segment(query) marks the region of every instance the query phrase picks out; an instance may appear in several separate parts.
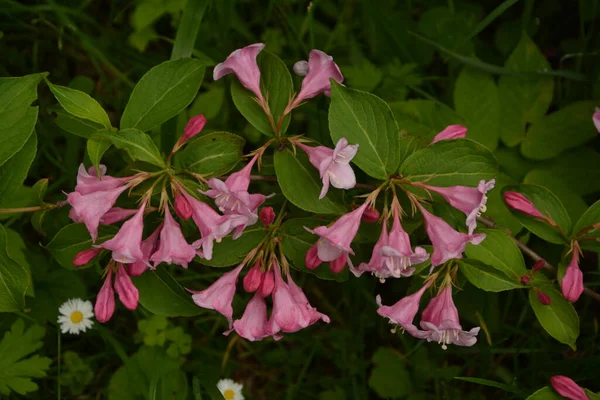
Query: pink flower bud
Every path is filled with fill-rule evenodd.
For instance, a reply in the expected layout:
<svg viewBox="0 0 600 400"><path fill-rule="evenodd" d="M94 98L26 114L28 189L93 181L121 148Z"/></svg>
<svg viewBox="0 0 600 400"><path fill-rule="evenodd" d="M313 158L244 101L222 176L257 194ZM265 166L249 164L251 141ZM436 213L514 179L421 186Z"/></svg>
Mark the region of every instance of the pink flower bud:
<svg viewBox="0 0 600 400"><path fill-rule="evenodd" d="M263 207L260 212L259 214L259 218L264 225L268 228L274 221L276 215L272 207Z"/></svg>
<svg viewBox="0 0 600 400"><path fill-rule="evenodd" d="M115 309L115 305L114 292L112 284L112 270L110 268L105 280L105 281L98 294L96 300L94 310L95 315L97 320L102 323L107 322L111 318L113 314Z"/></svg>
<svg viewBox="0 0 600 400"><path fill-rule="evenodd" d="M532 273L538 272L539 271L546 265L546 261L543 259L539 259L541 260L536 261L532 268Z"/></svg>
<svg viewBox="0 0 600 400"><path fill-rule="evenodd" d="M341 272L345 266L347 261L347 256L348 255L344 254L338 258L332 261L330 261L330 269L333 273L337 273L336 274Z"/></svg>
<svg viewBox="0 0 600 400"><path fill-rule="evenodd" d="M576 244L573 249L573 254L572 259L566 269L565 274L561 282L561 290L564 298L571 302L576 302L584 291L583 274L579 267L579 252L578 247Z"/></svg>
<svg viewBox="0 0 600 400"><path fill-rule="evenodd" d="M178 192L176 192L174 206L176 214L181 218L185 220L189 220L192 216L193 212L190 204L185 197Z"/></svg>
<svg viewBox="0 0 600 400"><path fill-rule="evenodd" d="M537 290L536 293L538 300L542 305L550 305L551 303L551 299L549 295L544 292L540 290Z"/></svg>
<svg viewBox="0 0 600 400"><path fill-rule="evenodd" d="M75 267L77 267L85 265L88 263L98 255L102 250L101 248L90 248L77 253L72 262Z"/></svg>
<svg viewBox="0 0 600 400"><path fill-rule="evenodd" d="M200 114L191 118L184 129L184 132L182 136L178 141L178 145L182 145L190 139L202 131L205 126L207 121L205 115Z"/></svg>
<svg viewBox="0 0 600 400"><path fill-rule="evenodd" d="M380 212L376 209L371 207L368 207L365 211L362 217L362 221L369 223L372 223L377 222L380 216Z"/></svg>
<svg viewBox="0 0 600 400"><path fill-rule="evenodd" d="M261 265L260 259L247 273L243 280L243 285L245 292L252 293L258 290L261 285L263 279L263 275L260 269Z"/></svg>
<svg viewBox="0 0 600 400"><path fill-rule="evenodd" d="M556 375L550 378L551 384L554 390L564 397L570 400L589 400L589 399L584 390L571 379L565 376Z"/></svg>
<svg viewBox="0 0 600 400"><path fill-rule="evenodd" d="M310 269L314 269L318 267L322 262L319 258L318 255L318 243L315 243L307 252L305 256L305 266Z"/></svg>
<svg viewBox="0 0 600 400"><path fill-rule="evenodd" d="M270 295L272 293L275 286L275 277L272 269L263 274L263 278L262 283L259 289L259 293L262 297L266 297Z"/></svg>
<svg viewBox="0 0 600 400"><path fill-rule="evenodd" d="M455 139L464 138L467 136L467 128L461 125L449 125L443 130L435 136L431 144L433 144L442 140L451 140Z"/></svg>
<svg viewBox="0 0 600 400"><path fill-rule="evenodd" d="M508 192L504 192L503 198L508 207L526 214L533 217L543 219L545 218L537 209L532 202L520 193L507 191Z"/></svg>
<svg viewBox="0 0 600 400"><path fill-rule="evenodd" d="M596 128L599 133L600 133L600 108L596 108L594 113L593 116L593 121Z"/></svg>
<svg viewBox="0 0 600 400"><path fill-rule="evenodd" d="M126 270L122 264L117 264L118 267L115 279L114 287L117 293L122 304L127 308L134 311L137 307L139 299L139 292L132 282L130 277L127 273Z"/></svg>
<svg viewBox="0 0 600 400"><path fill-rule="evenodd" d="M528 275L523 275L520 280L521 284L526 285L528 285L530 283L531 277Z"/></svg>

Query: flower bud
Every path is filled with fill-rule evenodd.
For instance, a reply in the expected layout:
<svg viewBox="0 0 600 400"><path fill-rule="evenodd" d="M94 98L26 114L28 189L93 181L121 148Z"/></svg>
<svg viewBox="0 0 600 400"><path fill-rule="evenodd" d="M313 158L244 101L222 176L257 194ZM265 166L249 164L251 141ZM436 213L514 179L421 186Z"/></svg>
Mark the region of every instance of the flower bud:
<svg viewBox="0 0 600 400"><path fill-rule="evenodd" d="M315 243L307 252L305 256L305 266L310 269L314 269L318 267L322 262L319 258L318 255L318 243Z"/></svg>
<svg viewBox="0 0 600 400"><path fill-rule="evenodd" d="M362 219L362 221L369 223L377 222L380 216L380 214L378 210L374 208L370 207L368 207L363 214Z"/></svg>
<svg viewBox="0 0 600 400"><path fill-rule="evenodd" d="M523 275L520 280L521 284L526 285L528 285L530 283L531 277L528 275Z"/></svg>
<svg viewBox="0 0 600 400"><path fill-rule="evenodd" d="M504 201L508 207L526 214L533 217L538 218L544 219L545 217L539 212L535 206L530 200L520 193L507 191L503 194Z"/></svg>
<svg viewBox="0 0 600 400"><path fill-rule="evenodd" d="M332 261L330 261L330 270L334 273L340 273L344 268L346 264L347 259L347 255L346 254L342 254L341 256L336 259Z"/></svg>
<svg viewBox="0 0 600 400"><path fill-rule="evenodd" d="M305 76L308 74L309 70L309 66L308 61L304 60L303 60L296 62L293 66L293 70L296 75L301 76Z"/></svg>
<svg viewBox="0 0 600 400"><path fill-rule="evenodd" d="M272 292L274 288L275 284L274 274L272 269L263 274L262 284L261 285L259 289L259 293L262 297L266 297L270 295Z"/></svg>
<svg viewBox="0 0 600 400"><path fill-rule="evenodd" d="M189 220L192 216L192 209L190 204L187 199L178 192L176 192L174 206L176 214L181 218L185 220Z"/></svg>
<svg viewBox="0 0 600 400"><path fill-rule="evenodd" d="M550 305L551 303L551 299L549 295L544 292L540 290L537 290L536 292L538 299L539 302L543 305Z"/></svg>
<svg viewBox="0 0 600 400"><path fill-rule="evenodd" d="M260 287L263 280L263 273L260 271L261 263L260 259L247 273L243 280L243 286L245 291L249 293L253 293Z"/></svg>
<svg viewBox="0 0 600 400"><path fill-rule="evenodd" d="M600 133L600 108L596 108L594 113L593 114L593 122L598 132ZM295 69L295 66L294 67Z"/></svg>
<svg viewBox="0 0 600 400"><path fill-rule="evenodd" d="M551 377L550 381L552 386L554 390L564 397L571 400L587 400L589 399L584 390L571 379L565 376L558 375Z"/></svg>
<svg viewBox="0 0 600 400"><path fill-rule="evenodd" d="M543 259L539 259L541 260L536 261L532 268L532 273L538 272L539 271L546 265L546 261Z"/></svg>
<svg viewBox="0 0 600 400"><path fill-rule="evenodd" d="M464 138L467 136L467 127L460 125L449 125L443 130L435 136L431 144L444 140L451 140L455 139Z"/></svg>
<svg viewBox="0 0 600 400"><path fill-rule="evenodd" d="M80 252L74 257L72 262L75 267L77 267L85 265L88 263L98 255L102 250L101 248L90 248Z"/></svg>
<svg viewBox="0 0 600 400"><path fill-rule="evenodd" d="M184 127L184 132L181 138L179 139L178 144L180 146L199 133L203 130L207 121L205 116L201 114L192 117L188 122L185 128Z"/></svg>
<svg viewBox="0 0 600 400"><path fill-rule="evenodd" d="M264 226L268 228L274 221L276 215L272 207L263 207L260 212L259 214L259 218L264 225Z"/></svg>

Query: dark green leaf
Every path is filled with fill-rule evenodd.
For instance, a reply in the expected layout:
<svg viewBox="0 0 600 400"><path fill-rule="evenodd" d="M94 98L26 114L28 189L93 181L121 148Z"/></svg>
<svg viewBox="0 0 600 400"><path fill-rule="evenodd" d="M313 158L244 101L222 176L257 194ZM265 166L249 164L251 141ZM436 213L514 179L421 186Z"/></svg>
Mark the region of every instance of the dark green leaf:
<svg viewBox="0 0 600 400"><path fill-rule="evenodd" d="M579 317L572 304L565 299L562 294L552 287L548 286L543 290L551 299L550 305L542 305L539 301L537 295L534 290L529 290L529 301L539 322L546 331L554 338L560 342L568 345L574 350L576 350L576 341L579 335Z"/></svg>
<svg viewBox="0 0 600 400"><path fill-rule="evenodd" d="M26 269L9 256L7 247L8 243L6 229L0 224L0 312L13 312L22 311L25 305L24 296L31 282L31 278Z"/></svg>
<svg viewBox="0 0 600 400"><path fill-rule="evenodd" d="M493 267L476 260L467 259L459 263L459 269L473 285L483 290L490 292L497 292L522 288L526 287L519 282L519 277L509 277L504 273Z"/></svg>
<svg viewBox="0 0 600 400"><path fill-rule="evenodd" d="M102 138L97 137L91 137L87 142L87 152L90 160L96 169L96 171L100 171L100 167L99 167L103 154L109 149L112 144L110 140ZM106 131L102 131L103 135L104 134L112 135L113 133Z"/></svg>
<svg viewBox="0 0 600 400"><path fill-rule="evenodd" d="M23 147L12 157L0 167L0 200L1 200L14 193L17 189L21 187L27 176L30 167L35 157L37 150L37 138L34 132L29 138Z"/></svg>
<svg viewBox="0 0 600 400"><path fill-rule="evenodd" d="M0 167L18 152L25 144L33 133L38 115L38 107L32 107L26 106L22 108L0 112Z"/></svg>
<svg viewBox="0 0 600 400"><path fill-rule="evenodd" d="M182 316L195 316L205 311L196 305L193 301L190 293L183 288L163 266L153 271L147 271L138 277L133 277L133 282L138 289L140 294L139 301L146 309L155 314L171 317Z"/></svg>
<svg viewBox="0 0 600 400"><path fill-rule="evenodd" d="M93 135L96 132L103 128L103 126L94 122L76 117L66 112L62 111L57 111L56 113L57 117L55 121L58 126L62 129L70 133L87 139Z"/></svg>
<svg viewBox="0 0 600 400"><path fill-rule="evenodd" d="M202 20L206 9L209 3L209 0L188 0L178 27L174 45L172 50L171 59L173 60L186 57L191 57Z"/></svg>
<svg viewBox="0 0 600 400"><path fill-rule="evenodd" d="M176 154L175 161L181 169L185 169L206 176L219 176L227 173L239 162L245 141L242 137L226 132L215 132L194 139Z"/></svg>
<svg viewBox="0 0 600 400"><path fill-rule="evenodd" d="M553 389L547 386L538 390L526 398L526 400L564 400L564 398L556 393Z"/></svg>
<svg viewBox="0 0 600 400"><path fill-rule="evenodd" d="M369 380L369 386L382 398L395 399L403 397L411 393L412 389L411 377L406 367L406 361L393 348L380 347L374 354L372 360L374 364Z"/></svg>
<svg viewBox="0 0 600 400"><path fill-rule="evenodd" d="M132 159L147 162L162 168L165 168L165 163L158 149L155 144L149 136L143 132L137 129L126 129L113 134L114 133L97 133L96 136L99 139L105 139L109 141L118 148L126 151Z"/></svg>
<svg viewBox="0 0 600 400"><path fill-rule="evenodd" d="M199 262L206 265L214 267L225 267L240 264L249 251L256 247L265 236L266 232L263 227L258 225L246 229L242 235L242 236L235 240L230 236L223 238L220 243L214 243L213 255L211 260L200 259Z"/></svg>
<svg viewBox="0 0 600 400"><path fill-rule="evenodd" d="M522 253L512 239L505 233L496 229L482 229L481 232L486 234L486 239L478 245L468 244L465 251L466 255L471 259L477 260L494 268L509 277L515 282L518 282L521 276L528 273L525 264Z"/></svg>

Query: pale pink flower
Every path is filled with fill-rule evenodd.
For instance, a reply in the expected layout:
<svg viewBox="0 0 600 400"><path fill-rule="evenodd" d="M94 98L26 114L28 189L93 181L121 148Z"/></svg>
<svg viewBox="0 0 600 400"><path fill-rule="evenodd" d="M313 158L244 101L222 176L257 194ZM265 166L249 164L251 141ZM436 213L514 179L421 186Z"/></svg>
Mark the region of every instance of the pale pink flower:
<svg viewBox="0 0 600 400"><path fill-rule="evenodd" d="M451 140L455 139L464 138L467 136L467 128L461 125L449 125L436 135L431 143L432 144L444 140Z"/></svg>
<svg viewBox="0 0 600 400"><path fill-rule="evenodd" d="M420 301L426 289L430 286L431 282L427 281L418 291L410 295L404 297L392 306L383 306L381 300L381 296L377 294L376 301L379 307L377 311L378 314L389 319L391 323L398 325L403 331L407 331L413 336L419 329L414 325L413 321L419 309Z"/></svg>
<svg viewBox="0 0 600 400"><path fill-rule="evenodd" d="M260 80L261 74L257 62L258 55L265 45L261 43L256 43L234 51L228 56L226 60L215 67L213 73L213 79L218 80L227 74L234 73L242 85L255 94L262 104L264 102L260 87Z"/></svg>
<svg viewBox="0 0 600 400"><path fill-rule="evenodd" d="M391 275L397 278L401 276L410 276L414 272L415 268L410 268L412 265L419 264L427 260L430 257L426 250L421 247L416 247L413 252L408 234L402 228L399 217L399 211L395 208L392 228L390 232L387 244L383 245L379 251L383 257L383 264L387 268Z"/></svg>
<svg viewBox="0 0 600 400"><path fill-rule="evenodd" d="M300 148L306 152L312 165L318 170L323 183L323 187L319 197L320 200L325 197L328 191L330 184L335 187L341 189L352 189L356 184L356 178L350 163L358 151L358 144L353 145L349 145L345 138L341 138L337 143L334 150L324 146L310 147L299 142L295 142Z"/></svg>
<svg viewBox="0 0 600 400"><path fill-rule="evenodd" d="M594 113L593 114L593 122L598 132L600 133L600 108L596 108Z"/></svg>
<svg viewBox="0 0 600 400"><path fill-rule="evenodd" d="M477 340L477 335L480 329L478 326L468 331L463 331L459 321L458 311L455 306L452 297L452 291L451 286L446 286L436 297L432 298L422 314L420 324L423 331L415 332L414 336L425 339L429 342L433 341L442 344L442 349L447 349L447 344L451 343L460 346L471 346L475 344Z"/></svg>
<svg viewBox="0 0 600 400"><path fill-rule="evenodd" d="M103 250L100 248L90 248L77 253L72 262L73 266L77 267L82 266L87 264L99 254Z"/></svg>
<svg viewBox="0 0 600 400"><path fill-rule="evenodd" d="M434 249L432 257L432 268L437 266L451 259L461 258L468 242L476 245L482 242L486 236L485 234L476 234L470 235L458 232L442 219L430 213L419 205L420 210L424 217L426 231L433 245Z"/></svg>
<svg viewBox="0 0 600 400"><path fill-rule="evenodd" d="M516 192L506 191L503 195L504 202L511 208L536 218L545 219L545 217L541 213L530 200L520 193Z"/></svg>
<svg viewBox="0 0 600 400"><path fill-rule="evenodd" d="M559 395L566 398L570 400L589 400L589 398L585 392L583 388L576 384L573 380L566 376L557 375L550 378L551 384L554 390L559 393Z"/></svg>
<svg viewBox="0 0 600 400"><path fill-rule="evenodd" d="M389 237L386 220L384 221L379 239L375 244L373 248L371 257L368 263L362 263L356 268L350 267L350 271L357 277L361 276L363 272L370 272L383 282L392 275L389 269L384 264L384 257L381 253L381 248L388 245Z"/></svg>
<svg viewBox="0 0 600 400"><path fill-rule="evenodd" d="M116 178L111 176L105 175L106 171L106 166L100 164L100 179L98 176L96 169L92 166L86 171L84 164L83 163L79 166L77 178L77 184L75 187L75 191L80 193L83 195L99 191L105 191L118 188L131 177L123 178Z"/></svg>
<svg viewBox="0 0 600 400"><path fill-rule="evenodd" d="M235 330L238 335L250 341L259 341L266 337L270 336L267 332L266 328L267 322L267 308L265 300L259 293L255 293L254 295L247 305L241 319L235 320L233 323L233 330ZM229 334L232 330L225 332L225 334Z"/></svg>
<svg viewBox="0 0 600 400"><path fill-rule="evenodd" d="M472 235L477 225L477 216L486 211L487 198L486 193L490 190L494 188L495 180L493 179L488 182L481 180L477 187L459 186L443 187L439 187L424 185L424 187L441 195L453 207L461 211L467 215L466 224L468 228L468 233Z"/></svg>
<svg viewBox="0 0 600 400"><path fill-rule="evenodd" d="M109 269L104 282L97 296L94 309L94 313L98 321L102 323L107 322L112 316L114 312L115 308L115 303L113 286L112 281L112 269Z"/></svg>
<svg viewBox="0 0 600 400"><path fill-rule="evenodd" d="M135 214L139 210L135 209L126 209L118 207L113 207L105 213L100 219L100 224L105 225L110 225L119 222L128 218Z"/></svg>
<svg viewBox="0 0 600 400"><path fill-rule="evenodd" d="M180 226L173 218L167 205L164 215L164 223L160 235L158 249L150 256L150 261L154 262L154 268L162 262L170 263L180 265L186 269L190 261L195 257L196 253L195 248L188 244L183 235Z"/></svg>
<svg viewBox="0 0 600 400"><path fill-rule="evenodd" d="M193 294L192 299L199 307L215 310L227 318L230 330L233 322L232 319L233 313L232 302L236 292L237 281L240 273L245 264L240 264L238 267L224 274L215 282L203 291L194 291L187 289Z"/></svg>
<svg viewBox="0 0 600 400"><path fill-rule="evenodd" d="M578 246L573 246L573 253L571 261L567 267L561 282L561 290L564 297L566 299L570 302L576 302L584 291L583 274L579 267L579 251Z"/></svg>
<svg viewBox="0 0 600 400"><path fill-rule="evenodd" d="M114 285L115 290L118 295L121 302L125 307L131 310L135 310L137 307L139 299L139 291L134 285L131 279L123 265L118 263L117 268Z"/></svg>
<svg viewBox="0 0 600 400"><path fill-rule="evenodd" d="M141 245L143 230L143 217L146 205L146 202L144 202L133 217L124 223L116 235L111 239L103 243L100 247L112 251L112 258L116 261L122 263L132 263L143 259L143 253L141 249Z"/></svg>
<svg viewBox="0 0 600 400"><path fill-rule="evenodd" d="M145 272L150 265L149 263L151 255L155 252L156 248L158 247L159 235L162 229L162 223L151 235L141 242L141 248L143 255L143 259L127 265L129 275L134 276L138 276Z"/></svg>

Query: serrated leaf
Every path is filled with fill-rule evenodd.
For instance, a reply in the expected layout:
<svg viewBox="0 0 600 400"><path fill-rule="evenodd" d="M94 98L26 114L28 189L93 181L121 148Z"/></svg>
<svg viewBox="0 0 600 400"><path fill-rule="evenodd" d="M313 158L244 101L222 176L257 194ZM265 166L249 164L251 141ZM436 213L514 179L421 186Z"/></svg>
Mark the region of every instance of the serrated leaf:
<svg viewBox="0 0 600 400"><path fill-rule="evenodd" d="M46 79L47 84L57 100L66 111L74 116L95 122L101 125L107 129L111 128L110 119L105 111L99 103L87 94L78 90L63 86L53 84Z"/></svg>
<svg viewBox="0 0 600 400"><path fill-rule="evenodd" d="M242 137L226 132L214 132L194 139L185 145L183 149L176 153L175 162L181 169L185 169L202 175L206 177L213 176L219 176L227 173L239 162L245 141Z"/></svg>
<svg viewBox="0 0 600 400"><path fill-rule="evenodd" d="M572 304L565 299L562 294L552 287L548 286L542 290L550 297L551 301L550 305L541 305L534 290L529 290L529 301L539 322L546 331L554 338L560 342L568 345L574 350L576 350L576 341L579 335L579 317Z"/></svg>

